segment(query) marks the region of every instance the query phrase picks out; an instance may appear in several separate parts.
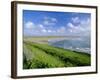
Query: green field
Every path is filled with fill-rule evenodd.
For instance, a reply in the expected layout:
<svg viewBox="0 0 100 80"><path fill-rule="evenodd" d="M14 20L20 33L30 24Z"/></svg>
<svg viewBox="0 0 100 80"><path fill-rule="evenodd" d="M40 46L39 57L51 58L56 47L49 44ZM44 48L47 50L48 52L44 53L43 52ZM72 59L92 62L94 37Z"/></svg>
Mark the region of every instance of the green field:
<svg viewBox="0 0 100 80"><path fill-rule="evenodd" d="M47 44L47 41L46 44L42 43L42 44L38 42L40 41L34 42L30 41L31 39L29 40L24 40L24 48L23 46L24 50L23 55L24 55L23 62L23 69L29 69L44 68L51 68L66 67L70 67L85 66L90 66L91 64L91 58L90 54L85 53L81 52L79 52L68 50L61 48L54 47ZM45 40L44 42L47 40L43 39ZM37 37L36 39L38 40Z"/></svg>

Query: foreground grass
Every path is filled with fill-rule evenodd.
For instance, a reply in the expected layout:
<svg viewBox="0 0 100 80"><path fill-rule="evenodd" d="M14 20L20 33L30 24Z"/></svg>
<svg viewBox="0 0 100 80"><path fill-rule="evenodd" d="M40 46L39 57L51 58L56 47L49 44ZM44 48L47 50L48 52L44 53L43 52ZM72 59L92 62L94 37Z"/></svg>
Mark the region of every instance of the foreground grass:
<svg viewBox="0 0 100 80"><path fill-rule="evenodd" d="M39 49L34 47L34 46L27 44L24 45L28 48L26 49L29 49L32 53L33 51L34 56L33 59L30 60L29 63L31 62L30 66L27 67L30 68L36 68L36 67L40 68L53 67L63 67L66 65L63 63L64 62L58 59L60 58L56 58L51 55L46 54L45 52Z"/></svg>
<svg viewBox="0 0 100 80"><path fill-rule="evenodd" d="M91 58L90 60L90 55L88 54L83 53L79 52L75 52L68 50L63 49L61 48L57 48L52 46L46 45L48 44L43 44L28 42L24 42L24 44L28 51L32 53L33 55L34 53L34 57L32 59L28 60L27 61L27 56L24 55L24 67L23 67L24 69L39 68L48 68L63 67L68 67L83 66L90 66L91 60L90 62ZM23 49L25 50L25 48ZM23 52L25 53L25 51Z"/></svg>

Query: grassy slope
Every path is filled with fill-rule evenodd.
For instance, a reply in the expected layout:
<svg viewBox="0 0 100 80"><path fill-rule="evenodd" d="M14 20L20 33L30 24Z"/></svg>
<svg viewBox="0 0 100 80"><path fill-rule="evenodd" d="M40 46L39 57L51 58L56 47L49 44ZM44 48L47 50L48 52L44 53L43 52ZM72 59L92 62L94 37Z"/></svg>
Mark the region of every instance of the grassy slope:
<svg viewBox="0 0 100 80"><path fill-rule="evenodd" d="M91 62L90 61L90 55L85 54L80 52L75 52L68 50L63 49L61 48L57 48L52 46L46 45L48 44L43 44L28 42L24 42L25 45L27 49L33 53L34 54L34 58L28 61L25 59L24 60L24 68L48 68L59 67L63 67L78 66L89 66Z"/></svg>

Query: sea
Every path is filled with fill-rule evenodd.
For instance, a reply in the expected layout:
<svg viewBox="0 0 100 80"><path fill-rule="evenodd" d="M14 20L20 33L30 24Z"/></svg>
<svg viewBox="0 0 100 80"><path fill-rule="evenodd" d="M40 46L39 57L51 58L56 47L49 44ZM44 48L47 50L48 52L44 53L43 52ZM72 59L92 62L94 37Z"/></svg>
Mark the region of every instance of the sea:
<svg viewBox="0 0 100 80"><path fill-rule="evenodd" d="M80 52L84 52L90 54L91 52L91 38L89 36L85 36L83 37L75 37L77 38L73 37L75 38L70 38L66 37L57 39L52 39L48 40L49 45L56 47L67 49Z"/></svg>

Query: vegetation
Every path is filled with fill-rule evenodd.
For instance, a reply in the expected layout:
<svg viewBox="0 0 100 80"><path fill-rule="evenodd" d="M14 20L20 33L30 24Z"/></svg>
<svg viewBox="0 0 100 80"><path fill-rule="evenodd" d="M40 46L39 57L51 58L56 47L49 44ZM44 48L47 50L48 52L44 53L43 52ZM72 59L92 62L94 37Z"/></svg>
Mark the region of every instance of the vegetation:
<svg viewBox="0 0 100 80"><path fill-rule="evenodd" d="M88 54L81 52L83 53L74 51L64 49L62 48L58 48L51 46L47 44L42 44L33 42L25 41L24 44L24 55L23 66L24 64L23 68L25 69L40 68L51 68L64 67L68 67L83 66L90 66L91 64L90 65L91 61L91 57L90 59L91 56L89 54L87 55ZM29 57L25 54L28 54L32 57L28 58L26 57Z"/></svg>

